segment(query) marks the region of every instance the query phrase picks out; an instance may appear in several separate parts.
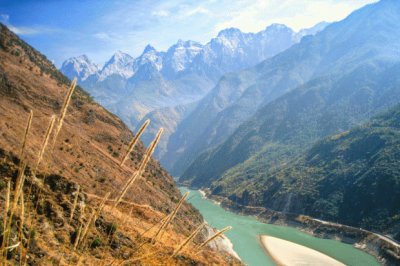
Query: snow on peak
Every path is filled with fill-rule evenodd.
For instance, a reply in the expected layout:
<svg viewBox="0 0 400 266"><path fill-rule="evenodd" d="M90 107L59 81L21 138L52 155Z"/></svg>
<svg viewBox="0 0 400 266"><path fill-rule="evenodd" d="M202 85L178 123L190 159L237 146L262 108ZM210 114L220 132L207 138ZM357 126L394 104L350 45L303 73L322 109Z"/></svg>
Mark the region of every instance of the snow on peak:
<svg viewBox="0 0 400 266"><path fill-rule="evenodd" d="M237 28L235 28L231 27L233 28L228 28L220 31L217 36L218 37L223 37L228 38L240 35L243 33Z"/></svg>
<svg viewBox="0 0 400 266"><path fill-rule="evenodd" d="M177 73L183 71L189 67L193 60L203 49L203 45L197 42L193 41L184 41L180 39L177 43L169 48L165 56L165 66L167 70Z"/></svg>
<svg viewBox="0 0 400 266"><path fill-rule="evenodd" d="M100 76L100 80L104 80L107 77L113 75L118 75L127 78L131 77L134 73L134 58L127 54L121 51L117 51L105 65L101 71Z"/></svg>
<svg viewBox="0 0 400 266"><path fill-rule="evenodd" d="M81 56L69 58L62 64L61 71L68 77L72 79L73 78L77 77L79 81L83 81L87 79L90 75L97 73L99 69L99 67L94 63L85 55L81 55Z"/></svg>
<svg viewBox="0 0 400 266"><path fill-rule="evenodd" d="M268 26L267 26L264 32L268 33L269 34L273 34L279 32L293 32L293 30L285 25L284 24L274 23Z"/></svg>
<svg viewBox="0 0 400 266"><path fill-rule="evenodd" d="M139 68L144 65L149 65L153 67L158 71L162 70L163 58L164 53L158 52L154 47L149 44L145 47L145 48L141 56L136 59L135 60L135 68Z"/></svg>
<svg viewBox="0 0 400 266"><path fill-rule="evenodd" d="M91 75L96 74L101 82L111 75L117 75L126 79L131 78L136 73L151 72L156 71L168 78L172 78L177 74L187 70L192 71L199 71L199 73L211 73L213 76L216 68L223 72L238 70L253 65L286 49L295 43L300 41L303 36L314 34L324 29L328 23L323 22L309 29L303 29L296 33L290 28L283 24L271 24L262 31L255 33L243 33L239 28L228 28L220 31L217 36L205 45L190 40L186 41L180 39L165 52L159 52L154 47L149 44L144 48L143 52L139 57L135 58L121 51L117 51L104 66L101 70L85 55L80 56L66 60L61 67L61 71L70 78L77 77L79 81L85 80Z"/></svg>

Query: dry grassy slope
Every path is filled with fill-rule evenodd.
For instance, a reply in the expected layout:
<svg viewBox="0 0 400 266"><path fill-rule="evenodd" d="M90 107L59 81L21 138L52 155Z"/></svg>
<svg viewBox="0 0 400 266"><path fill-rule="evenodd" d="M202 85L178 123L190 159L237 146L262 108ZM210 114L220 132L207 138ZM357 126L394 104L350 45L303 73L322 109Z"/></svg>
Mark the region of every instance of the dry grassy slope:
<svg viewBox="0 0 400 266"><path fill-rule="evenodd" d="M55 147L52 152L47 151L39 168L42 173L59 175L74 183L81 185L84 191L91 194L102 196L109 190L114 198L139 163L144 150L142 143L137 147L124 169L119 168L117 163L122 157L133 135L119 119L91 100L87 94L79 88L74 94L62 129ZM0 25L1 29L0 40L0 147L7 152L18 154L29 111L34 110L34 115L28 143L28 164L33 165L38 151L44 137L51 115L58 114L67 91L69 82L46 58L21 40L4 26ZM134 213L141 212L145 209L148 213L135 221L141 225L136 228L124 228L140 231L166 213L172 210L181 196L173 180L157 161L151 160L142 179L136 181L123 200L150 206L154 210L137 206L132 209ZM173 230L169 232L170 236L163 244L171 246L178 239L183 239L202 219L200 213L188 204L185 204L179 212ZM208 263L208 259L222 262L225 256L212 253L194 257L196 261ZM122 204L120 218L123 221L136 218L127 216L130 205Z"/></svg>

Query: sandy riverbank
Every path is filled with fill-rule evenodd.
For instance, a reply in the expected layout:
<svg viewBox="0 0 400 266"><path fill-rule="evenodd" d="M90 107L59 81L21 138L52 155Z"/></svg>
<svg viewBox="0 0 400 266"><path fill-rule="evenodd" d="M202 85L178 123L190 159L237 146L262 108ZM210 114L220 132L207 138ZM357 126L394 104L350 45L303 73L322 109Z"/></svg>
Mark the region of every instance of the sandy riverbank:
<svg viewBox="0 0 400 266"><path fill-rule="evenodd" d="M304 246L288 241L282 239L264 235L260 237L261 243L265 250L273 259L278 265L284 265L293 266L302 265L315 266L319 265L332 266L343 266L346 265L322 253Z"/></svg>

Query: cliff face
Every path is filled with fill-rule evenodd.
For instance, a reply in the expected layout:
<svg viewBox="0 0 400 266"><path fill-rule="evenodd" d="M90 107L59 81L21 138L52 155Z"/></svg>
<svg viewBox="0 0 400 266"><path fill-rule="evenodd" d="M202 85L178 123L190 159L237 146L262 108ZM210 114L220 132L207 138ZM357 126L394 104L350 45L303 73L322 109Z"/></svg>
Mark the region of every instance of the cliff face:
<svg viewBox="0 0 400 266"><path fill-rule="evenodd" d="M69 263L77 263L79 255L83 263L92 264L96 261L128 260L136 257L140 261L140 257L148 253L157 254L143 259L152 265L167 261L171 263L226 263L232 259L228 256L215 253L208 249L198 255L183 252L183 257L171 258L173 249L202 222L202 217L190 204L184 204L161 240L154 245L144 245L151 235L147 230L157 223L174 209L181 197L180 193L171 177L156 160L151 159L144 173L127 192L120 206L111 210L111 202L107 202L104 210L89 231L88 247L75 253L72 248L73 235L77 233L80 223L76 217L69 223L69 217L78 185L80 186L79 200L81 204L75 211L83 213L82 224L87 224L91 211L98 207L101 199L107 192L111 192L110 199L114 199L118 195L129 178L137 169L145 151L145 147L139 143L123 167L118 166L133 135L121 121L92 100L90 96L78 87L74 93L63 126L53 148L51 139L38 168L35 180L32 174L51 116L59 114L69 86L69 81L44 56L17 37L4 26L0 25L0 144L2 161L0 174L2 207L6 192L6 182L15 183L21 147L30 109L33 113L32 124L28 135L25 155L27 166L24 193L29 194L29 183L34 188L30 198L25 199L27 207L31 202L37 207L25 210L31 225L24 228L26 234L35 229L35 244L27 246L27 242L21 241L29 257L28 262L41 264L47 262L64 260ZM106 229L108 224L117 224L114 241ZM81 210L83 205L87 206L86 213ZM25 217L18 212L18 219ZM115 239L119 244L113 245ZM4 210L0 213L4 218ZM11 259L19 260L18 256Z"/></svg>

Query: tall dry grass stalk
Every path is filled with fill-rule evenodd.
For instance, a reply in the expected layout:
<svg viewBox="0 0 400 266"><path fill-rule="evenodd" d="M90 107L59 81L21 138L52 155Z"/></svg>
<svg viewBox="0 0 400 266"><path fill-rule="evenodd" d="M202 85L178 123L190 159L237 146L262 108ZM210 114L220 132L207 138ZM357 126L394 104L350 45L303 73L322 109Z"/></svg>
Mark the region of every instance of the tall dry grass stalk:
<svg viewBox="0 0 400 266"><path fill-rule="evenodd" d="M78 246L79 240L81 236L82 230L83 225L81 224L80 224L76 237L74 243L73 249L76 250L77 246Z"/></svg>
<svg viewBox="0 0 400 266"><path fill-rule="evenodd" d="M79 216L78 221L80 224L76 238L74 244L73 248L75 251L79 243L79 240L81 236L83 228L83 220L84 216L85 206L84 204L80 204L80 212Z"/></svg>
<svg viewBox="0 0 400 266"><path fill-rule="evenodd" d="M80 188L79 184L76 192L75 192L76 194L74 199L73 206L71 210L70 219L69 217L69 222L71 222L73 218L74 214L77 204L79 196Z"/></svg>
<svg viewBox="0 0 400 266"><path fill-rule="evenodd" d="M88 221L82 232L80 237L79 237L77 246L76 248L80 247L78 246L83 246L83 243L86 239L86 237L90 228L92 223L94 223L96 214L96 210L94 209L93 209Z"/></svg>
<svg viewBox="0 0 400 266"><path fill-rule="evenodd" d="M195 229L178 247L174 252L172 256L173 257L178 255L189 243L194 237L196 237L199 232L204 228L205 224L206 223L203 223Z"/></svg>
<svg viewBox="0 0 400 266"><path fill-rule="evenodd" d="M4 259L3 253L5 249L6 245L6 241L5 240L8 234L7 232L8 228L7 229L8 219L8 213L10 206L10 200L11 188L11 184L9 180L7 183L7 188L5 202L5 207L3 217L3 230L2 235L3 239L2 241L0 259L1 257L1 263L3 266L3 257Z"/></svg>
<svg viewBox="0 0 400 266"><path fill-rule="evenodd" d="M23 193L23 187L25 179L25 170L27 165L24 161L19 168L18 175L16 181L14 192L14 196L12 205L11 209L11 213L13 214L16 208L18 201L20 197L21 193Z"/></svg>
<svg viewBox="0 0 400 266"><path fill-rule="evenodd" d="M22 242L22 237L24 222L25 224L25 208L24 193L21 193L20 196L20 202L21 206L20 215L20 220L19 237Z"/></svg>
<svg viewBox="0 0 400 266"><path fill-rule="evenodd" d="M125 186L116 200L113 209L118 206L124 196L128 190L137 178L141 176L144 171L146 166L152 155L157 144L158 143L163 132L163 128L161 128L157 134L155 138L146 151L144 155L138 170L135 172L127 182Z"/></svg>
<svg viewBox="0 0 400 266"><path fill-rule="evenodd" d="M25 212L24 193L21 193L20 195L20 199L21 209L20 216L19 233L19 237L21 245L20 246L20 265L22 265L23 260L24 248L22 244L23 242L23 229L25 221Z"/></svg>
<svg viewBox="0 0 400 266"><path fill-rule="evenodd" d="M81 238L78 242L78 246L84 247L86 239L87 239L88 233L92 225L93 224L94 224L97 218L97 217L102 211L104 207L106 202L108 199L110 195L110 192L108 192L104 197L101 202L97 210L93 210L88 222L80 238Z"/></svg>
<svg viewBox="0 0 400 266"><path fill-rule="evenodd" d="M153 238L151 242L154 244L156 241L158 236L162 233L164 229L166 229L168 225L169 225L176 215L179 209L189 194L189 191L185 193L180 200L174 210L171 214L160 227L159 229Z"/></svg>
<svg viewBox="0 0 400 266"><path fill-rule="evenodd" d="M145 235L158 225L161 224L161 225L166 221L164 220L168 219L171 214L168 214L164 215L162 219L156 223L154 224L139 235L139 238L143 237ZM143 242L139 245L139 248L145 244L147 242L145 241Z"/></svg>
<svg viewBox="0 0 400 266"><path fill-rule="evenodd" d="M45 152L48 142L50 138L51 133L53 129L55 121L55 117L54 114L51 118L49 125L47 129L44 141L43 141L41 149L38 155L38 159L36 163L34 172L35 174L42 160L44 152Z"/></svg>
<svg viewBox="0 0 400 266"><path fill-rule="evenodd" d="M81 234L80 238L76 246L76 248L74 244L74 249L79 249L77 248L81 247L81 251L79 255L77 264L75 265L80 265L82 261L83 257L82 256L85 250L85 246L88 234L89 231L91 227L95 222L97 218L97 217L102 211L110 195L109 191L104 197L101 202L98 209L96 210L94 209L84 230Z"/></svg>
<svg viewBox="0 0 400 266"><path fill-rule="evenodd" d="M149 258L154 255L158 253L161 253L161 251L157 250L158 251L147 253L149 254L144 255L140 257L134 258L128 260L122 261L122 262L118 264L118 266L127 265L135 265L134 262L143 261L145 259ZM146 265L145 263L144 265Z"/></svg>
<svg viewBox="0 0 400 266"><path fill-rule="evenodd" d="M58 123L55 132L52 147L54 148L58 135L62 127L66 114L69 104L76 86L77 80L78 79L74 78L71 84L66 97L63 104L61 111L60 116L58 119Z"/></svg>
<svg viewBox="0 0 400 266"><path fill-rule="evenodd" d="M25 173L26 163L22 161L18 170L18 174L15 185L13 203L12 201L9 218L7 218L7 227L3 235L2 251L3 253L3 263L6 263L6 261L8 250L3 248L8 246L9 244L11 229L13 217L18 201L19 198L23 189L24 179L25 181L25 176L24 171Z"/></svg>
<svg viewBox="0 0 400 266"><path fill-rule="evenodd" d="M147 127L150 122L150 121L148 118L143 124L134 137L130 143L128 147L128 149L120 164L120 166L122 166L128 158L130 154L133 150L140 137L144 131Z"/></svg>
<svg viewBox="0 0 400 266"><path fill-rule="evenodd" d="M199 246L198 248L200 249L209 243L214 240L218 237L221 236L227 231L232 229L232 226L228 226L224 228L220 231L216 233L211 237L204 242L200 245ZM201 250L197 251L200 252L200 251Z"/></svg>
<svg viewBox="0 0 400 266"><path fill-rule="evenodd" d="M34 111L30 110L30 114L29 115L27 124L24 135L23 139L22 148L21 146L20 157L19 155L20 160L23 160L24 155L27 141L27 137L31 126L33 116L33 112Z"/></svg>
<svg viewBox="0 0 400 266"><path fill-rule="evenodd" d="M5 202L5 208L3 216L3 234L7 229L7 225L8 213L10 205L10 201L11 185L10 181L8 181L7 184L7 188Z"/></svg>

